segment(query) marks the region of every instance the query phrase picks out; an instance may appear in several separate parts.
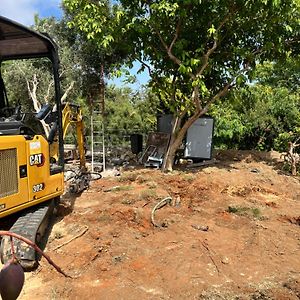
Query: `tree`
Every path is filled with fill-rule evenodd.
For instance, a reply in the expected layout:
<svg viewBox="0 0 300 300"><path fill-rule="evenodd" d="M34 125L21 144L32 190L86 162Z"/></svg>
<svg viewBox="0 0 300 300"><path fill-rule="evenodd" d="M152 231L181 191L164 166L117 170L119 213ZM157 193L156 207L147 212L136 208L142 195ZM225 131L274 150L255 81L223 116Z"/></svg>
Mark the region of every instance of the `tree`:
<svg viewBox="0 0 300 300"><path fill-rule="evenodd" d="M107 77L112 73L116 71L116 67L121 66L128 55L128 49L125 36L120 33L122 28L118 26L120 18L119 12L116 5L110 5L109 1L99 1L96 5L94 0L90 3L83 1L71 2L73 1L63 1L63 8L66 21L72 31L76 33L75 39L80 50L84 62L82 71L83 89L84 96L87 95L91 101L96 99L100 100L102 108L96 109L104 112L105 76ZM86 14L83 15L78 12L86 9ZM99 9L101 12L101 18L97 17ZM113 38L111 34L113 32L116 38Z"/></svg>
<svg viewBox="0 0 300 300"><path fill-rule="evenodd" d="M208 112L211 105L219 99L225 96L231 88L246 81L252 74L255 64L266 59L273 60L295 54L299 45L299 28L300 4L298 0L259 0L255 1L227 0L200 1L196 0L181 1L169 0L156 1L142 0L121 0L117 3L110 6L116 17L115 22L111 23L109 28L105 27L105 16L102 6L109 5L109 1L69 0L64 0L65 5L74 13L72 24L87 34L88 38L103 45L122 40L129 45L131 54L128 61L139 60L143 68L147 68L151 77L151 86L174 115L173 130L170 144L164 166L166 170L171 170L177 148L179 147L189 127L202 115Z"/></svg>
<svg viewBox="0 0 300 300"><path fill-rule="evenodd" d="M300 89L298 77L300 69L299 68L300 57L298 56L293 59L291 57L284 61L272 62L266 61L262 64L258 64L254 73L252 82L241 88L237 89L228 95L226 101L222 106L218 103L212 106L211 114L215 117L216 122L215 131L215 145L228 148L269 150L286 151L289 142L295 141L300 135Z"/></svg>
<svg viewBox="0 0 300 300"><path fill-rule="evenodd" d="M113 85L107 87L106 96L106 127L117 131L122 130L128 133L133 133L136 131L143 133L155 130L156 124L156 114L158 102L156 97L149 92L148 88L141 91L134 91L128 88L119 88Z"/></svg>
<svg viewBox="0 0 300 300"><path fill-rule="evenodd" d="M219 102L212 106L211 114L216 119L215 134L215 145L224 148L252 149L263 150L267 151L272 149L284 152L287 148L287 142L293 139L296 134L300 131L300 108L299 93L293 93L288 89L284 87L273 87L267 84L261 84L257 83L236 90L230 94L226 102L221 106Z"/></svg>
<svg viewBox="0 0 300 300"><path fill-rule="evenodd" d="M283 61L271 62L273 61L266 61L262 64L258 65L255 71L254 78L255 82L259 83L263 85L268 85L274 88L284 88L288 89L291 93L300 92L300 83L299 79L300 69L300 56L289 57Z"/></svg>

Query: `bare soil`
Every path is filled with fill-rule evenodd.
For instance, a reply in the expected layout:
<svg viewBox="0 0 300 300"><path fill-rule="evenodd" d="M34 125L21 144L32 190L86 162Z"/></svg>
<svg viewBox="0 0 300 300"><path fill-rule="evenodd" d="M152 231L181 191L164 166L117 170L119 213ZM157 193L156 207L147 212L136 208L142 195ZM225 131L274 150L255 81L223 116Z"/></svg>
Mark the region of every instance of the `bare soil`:
<svg viewBox="0 0 300 300"><path fill-rule="evenodd" d="M43 258L36 272L27 273L25 286L19 299L255 299L300 299L300 178L293 177L281 171L279 153L265 153L245 151L221 151L215 155L218 163L205 167L190 169L184 167L169 174L164 174L157 170L145 169L121 171L121 177L106 178L93 182L91 188L76 198L65 196L60 206L45 250L56 263L74 279L66 278L57 272ZM162 227L155 227L151 222L151 212L156 203L170 195L173 201L155 212L154 219Z"/></svg>

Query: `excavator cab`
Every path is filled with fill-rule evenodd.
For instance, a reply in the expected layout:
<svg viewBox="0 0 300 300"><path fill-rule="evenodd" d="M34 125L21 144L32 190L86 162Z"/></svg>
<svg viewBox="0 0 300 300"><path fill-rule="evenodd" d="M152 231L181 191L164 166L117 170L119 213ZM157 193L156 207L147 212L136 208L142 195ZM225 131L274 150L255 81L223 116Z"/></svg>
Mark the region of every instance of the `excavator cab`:
<svg viewBox="0 0 300 300"><path fill-rule="evenodd" d="M32 111L28 112L23 111L21 106L11 103L5 88L5 83L0 72L0 229L2 218L20 211L24 213L13 226L11 230L36 242L38 236L42 236L43 221L49 213L50 202L62 195L64 188L64 180L63 176L64 164L63 134L61 97L59 77L59 61L56 44L48 35L34 31L4 17L0 16L0 71L4 62L11 60L46 58L51 62L52 68L55 94L54 105L46 105L37 113ZM35 260L35 252L25 247L24 249L16 242L19 258L30 263ZM0 253L2 262L6 262L10 254L4 237L1 243ZM42 121L46 123L50 129L48 136L43 131Z"/></svg>

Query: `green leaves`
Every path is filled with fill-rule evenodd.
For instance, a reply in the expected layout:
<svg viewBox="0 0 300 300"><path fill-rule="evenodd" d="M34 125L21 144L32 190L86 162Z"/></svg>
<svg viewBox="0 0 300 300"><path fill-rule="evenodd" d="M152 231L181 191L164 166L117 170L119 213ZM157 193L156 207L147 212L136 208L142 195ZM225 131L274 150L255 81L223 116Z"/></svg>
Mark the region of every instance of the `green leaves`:
<svg viewBox="0 0 300 300"><path fill-rule="evenodd" d="M247 77L244 75L239 75L236 79L236 84L239 86L245 84L247 80Z"/></svg>
<svg viewBox="0 0 300 300"><path fill-rule="evenodd" d="M207 30L209 35L210 36L214 36L216 32L216 30L213 24L212 24L210 28Z"/></svg>
<svg viewBox="0 0 300 300"><path fill-rule="evenodd" d="M138 92L134 92L127 88L118 88L114 86L108 86L106 93L106 107L107 111L106 122L106 128L112 129L118 131L133 132L137 130L143 132L154 130L156 123L156 111L158 103L158 99L151 94L148 90Z"/></svg>
<svg viewBox="0 0 300 300"><path fill-rule="evenodd" d="M183 64L181 64L178 69L179 72L183 74L193 73L192 72L192 68L189 66L187 66Z"/></svg>
<svg viewBox="0 0 300 300"><path fill-rule="evenodd" d="M295 79L299 71L296 67L294 70L289 66L296 66L298 60L293 59L287 66L286 63L278 64L268 62L262 65L258 65L258 69L253 83L234 92L225 103L214 106L212 112L216 119L216 133L217 137L216 142L223 147L227 144L231 147L235 147L243 149L251 149L268 150L273 149L281 151L286 151L287 141L293 141L295 137L299 135L300 123L300 103L299 99L300 91L299 85L293 84L291 79L295 74Z"/></svg>
<svg viewBox="0 0 300 300"><path fill-rule="evenodd" d="M156 15L163 14L169 17L173 17L176 15L177 11L179 8L179 4L175 2L175 3L170 2L172 1L165 0L161 0L163 1L157 1L159 2L150 4L150 8L154 14L158 14Z"/></svg>
<svg viewBox="0 0 300 300"><path fill-rule="evenodd" d="M101 45L105 48L107 48L114 39L112 35L106 35L101 43Z"/></svg>

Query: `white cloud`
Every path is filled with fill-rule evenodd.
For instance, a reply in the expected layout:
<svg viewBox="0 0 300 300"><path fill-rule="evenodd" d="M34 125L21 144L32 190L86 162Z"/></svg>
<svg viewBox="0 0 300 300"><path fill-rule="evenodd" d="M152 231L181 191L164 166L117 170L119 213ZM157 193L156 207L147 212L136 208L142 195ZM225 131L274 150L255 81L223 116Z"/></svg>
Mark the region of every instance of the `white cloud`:
<svg viewBox="0 0 300 300"><path fill-rule="evenodd" d="M27 25L32 25L34 22L34 15L38 13L38 14L43 15L48 6L49 9L58 8L61 2L61 0L22 0L0 0L0 15L4 16L20 23Z"/></svg>
<svg viewBox="0 0 300 300"><path fill-rule="evenodd" d="M34 18L34 14L37 13L36 8L36 7L38 0L1 0L1 6L0 13L1 15L23 24L29 25L33 23Z"/></svg>

